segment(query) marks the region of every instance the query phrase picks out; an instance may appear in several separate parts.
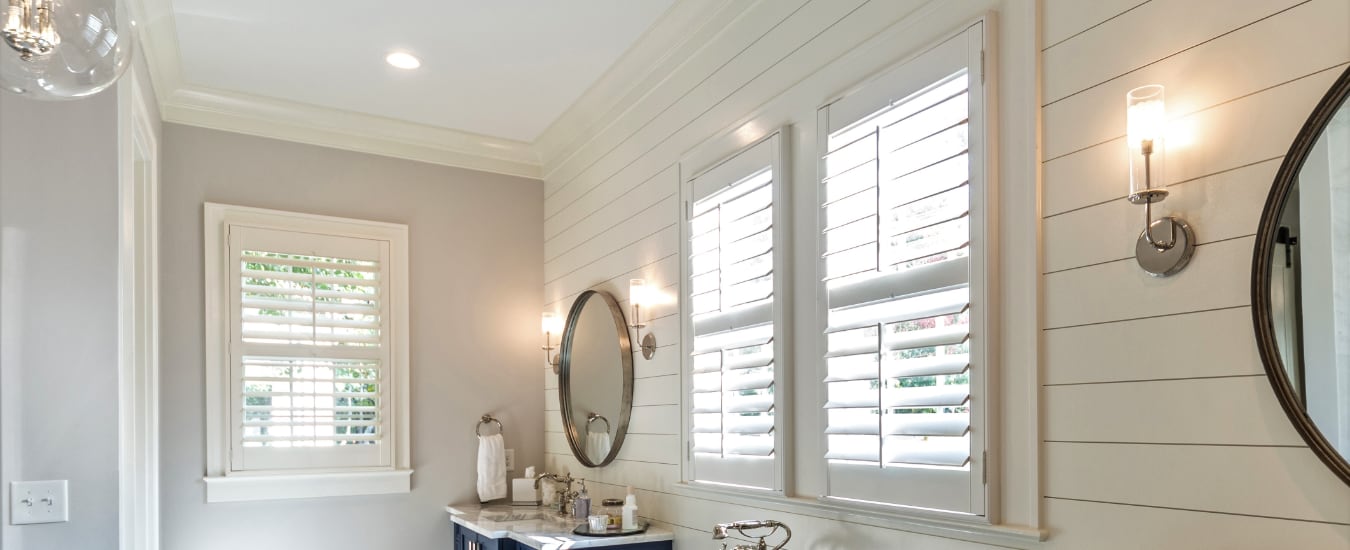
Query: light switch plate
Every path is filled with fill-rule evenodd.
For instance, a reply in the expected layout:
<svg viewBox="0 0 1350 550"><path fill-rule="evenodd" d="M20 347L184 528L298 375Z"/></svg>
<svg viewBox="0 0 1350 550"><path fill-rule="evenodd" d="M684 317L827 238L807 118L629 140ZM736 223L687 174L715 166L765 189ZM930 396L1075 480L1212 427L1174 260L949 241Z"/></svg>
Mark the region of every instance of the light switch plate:
<svg viewBox="0 0 1350 550"><path fill-rule="evenodd" d="M505 449L505 469L508 471L515 471L515 458L514 449Z"/></svg>
<svg viewBox="0 0 1350 550"><path fill-rule="evenodd" d="M68 497L68 480L49 481L13 482L10 489L10 524L16 525L69 522Z"/></svg>

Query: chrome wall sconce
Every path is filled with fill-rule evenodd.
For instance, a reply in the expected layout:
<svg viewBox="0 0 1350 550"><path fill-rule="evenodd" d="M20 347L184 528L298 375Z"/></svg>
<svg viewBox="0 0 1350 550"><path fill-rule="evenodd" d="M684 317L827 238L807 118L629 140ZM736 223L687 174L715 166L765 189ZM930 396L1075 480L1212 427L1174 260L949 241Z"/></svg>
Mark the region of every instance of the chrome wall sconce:
<svg viewBox="0 0 1350 550"><path fill-rule="evenodd" d="M1152 203L1162 202L1169 194L1164 180L1166 117L1163 85L1149 85L1133 89L1127 93L1127 140L1130 170L1130 192L1128 199L1131 203L1144 206L1146 225L1136 241L1136 259L1141 268L1155 277L1164 277L1176 274L1186 267L1195 250L1195 238L1191 226L1180 217L1168 216L1153 220Z"/></svg>
<svg viewBox="0 0 1350 550"><path fill-rule="evenodd" d="M540 348L545 351L546 362L551 365L555 374L559 374L560 364L560 356L554 353L555 350L559 349L559 345L552 344L551 336L556 333L560 334L562 330L562 319L558 314L551 312L543 312L541 318L541 329L545 337L545 345Z"/></svg>
<svg viewBox="0 0 1350 550"><path fill-rule="evenodd" d="M629 298L632 310L631 320L629 326L635 330L637 335L641 336L641 329L647 326L641 320L641 305L652 305L654 294L644 279L630 279ZM649 331L646 335L639 338L641 350L644 358L649 360L653 358L657 347L656 339L653 333Z"/></svg>

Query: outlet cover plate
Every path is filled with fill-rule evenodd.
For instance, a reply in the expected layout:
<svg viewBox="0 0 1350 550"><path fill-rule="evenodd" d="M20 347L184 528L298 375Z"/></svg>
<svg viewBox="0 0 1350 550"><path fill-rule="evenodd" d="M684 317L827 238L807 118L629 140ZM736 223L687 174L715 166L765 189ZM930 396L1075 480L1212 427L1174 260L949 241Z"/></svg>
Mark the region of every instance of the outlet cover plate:
<svg viewBox="0 0 1350 550"><path fill-rule="evenodd" d="M515 471L515 456L514 449L505 449L505 469L508 471Z"/></svg>
<svg viewBox="0 0 1350 550"><path fill-rule="evenodd" d="M49 481L13 482L10 488L10 524L17 525L69 522L68 497L68 480Z"/></svg>

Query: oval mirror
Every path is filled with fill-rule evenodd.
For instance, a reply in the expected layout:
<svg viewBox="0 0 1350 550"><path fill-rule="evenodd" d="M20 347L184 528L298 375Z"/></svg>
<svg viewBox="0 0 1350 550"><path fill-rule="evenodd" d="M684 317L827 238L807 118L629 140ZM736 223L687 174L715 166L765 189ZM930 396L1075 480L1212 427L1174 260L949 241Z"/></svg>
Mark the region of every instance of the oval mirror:
<svg viewBox="0 0 1350 550"><path fill-rule="evenodd" d="M1350 484L1350 354L1350 109L1345 100L1350 91L1350 70L1345 72L1320 102L1286 154L1262 214L1254 252L1252 300L1258 346L1270 380L1287 414L1314 452L1345 481Z"/></svg>
<svg viewBox="0 0 1350 550"><path fill-rule="evenodd" d="M631 409L633 385L632 355L627 326L617 300L608 292L589 290L579 295L569 311L560 348L559 396L564 429L573 454L586 467L606 466L616 457L625 437Z"/></svg>

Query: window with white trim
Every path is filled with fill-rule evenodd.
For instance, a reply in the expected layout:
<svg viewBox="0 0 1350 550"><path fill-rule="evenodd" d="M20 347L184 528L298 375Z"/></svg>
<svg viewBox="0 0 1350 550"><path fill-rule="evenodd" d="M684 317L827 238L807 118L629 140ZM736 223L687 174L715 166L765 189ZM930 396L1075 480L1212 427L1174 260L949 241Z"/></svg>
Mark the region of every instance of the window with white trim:
<svg viewBox="0 0 1350 550"><path fill-rule="evenodd" d="M208 427L215 428L216 470L225 476L394 471L407 468L407 227L400 225L210 204L206 205L208 328L208 392L214 404Z"/></svg>
<svg viewBox="0 0 1350 550"><path fill-rule="evenodd" d="M982 70L982 23L963 32L819 110L821 314L824 332L822 370L825 417L824 440L828 498L933 509L980 515L984 513L984 384L988 363L985 359L986 271L985 205L989 191L984 179L984 88Z"/></svg>
<svg viewBox="0 0 1350 550"><path fill-rule="evenodd" d="M684 297L688 312L685 320L687 411L686 421L689 450L686 473L688 481L782 491L780 404L783 346L777 332L781 324L781 299L784 283L780 248L782 224L774 225L785 214L780 183L783 154L781 133L775 133L687 179L684 188Z"/></svg>

